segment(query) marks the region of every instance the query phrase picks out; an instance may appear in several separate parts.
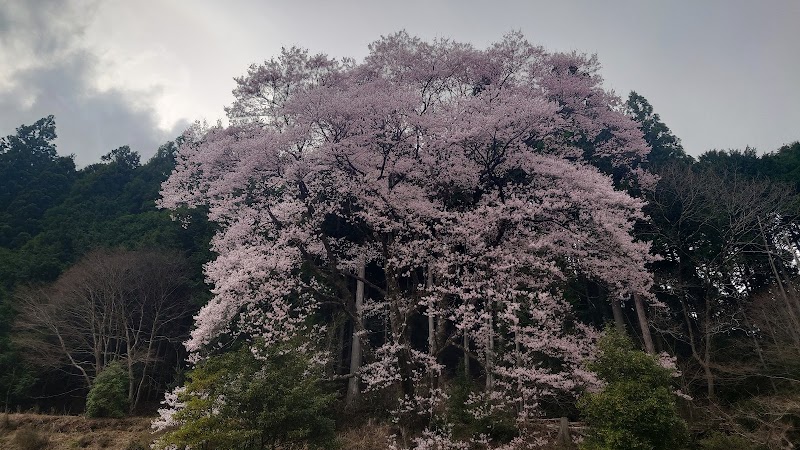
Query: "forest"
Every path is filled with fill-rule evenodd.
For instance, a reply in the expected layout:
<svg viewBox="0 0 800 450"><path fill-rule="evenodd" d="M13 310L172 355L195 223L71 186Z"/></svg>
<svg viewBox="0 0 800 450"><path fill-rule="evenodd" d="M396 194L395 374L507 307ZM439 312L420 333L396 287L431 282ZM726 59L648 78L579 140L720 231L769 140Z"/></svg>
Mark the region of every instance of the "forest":
<svg viewBox="0 0 800 450"><path fill-rule="evenodd" d="M796 449L800 436L800 141L774 149L723 149L690 156L647 99L633 91L624 100L603 89L597 59L576 53L549 53L514 34L484 50L445 40L426 42L399 32L373 43L364 62L335 59L291 47L238 78L227 126L196 124L145 161L128 145L110 150L99 162L80 168L55 145L57 117L47 116L0 140L0 396L5 410L96 417L153 417L155 448L349 448L342 435L369 424L386 432L380 448L459 449L581 448L586 449ZM555 441L541 425L563 417L581 427L574 437Z"/></svg>

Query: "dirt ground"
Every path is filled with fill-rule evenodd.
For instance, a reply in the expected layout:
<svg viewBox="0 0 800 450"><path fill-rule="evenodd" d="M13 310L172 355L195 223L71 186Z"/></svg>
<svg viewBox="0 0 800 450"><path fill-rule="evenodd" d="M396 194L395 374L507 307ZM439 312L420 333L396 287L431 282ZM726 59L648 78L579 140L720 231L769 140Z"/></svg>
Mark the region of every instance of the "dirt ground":
<svg viewBox="0 0 800 450"><path fill-rule="evenodd" d="M96 449L119 450L147 450L154 437L149 426L153 418L139 417L116 419L90 419L80 416L67 416L28 414L0 414L0 449L9 450L53 450Z"/></svg>

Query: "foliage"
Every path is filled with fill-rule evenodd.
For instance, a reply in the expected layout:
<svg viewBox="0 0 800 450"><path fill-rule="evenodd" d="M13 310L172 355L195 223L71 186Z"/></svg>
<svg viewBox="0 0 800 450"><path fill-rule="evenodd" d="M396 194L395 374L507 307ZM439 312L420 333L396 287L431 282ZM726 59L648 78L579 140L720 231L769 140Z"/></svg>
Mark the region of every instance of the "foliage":
<svg viewBox="0 0 800 450"><path fill-rule="evenodd" d="M95 378L89 391L86 403L86 413L87 417L112 417L117 418L124 417L128 411L128 397L127 393L128 383L128 375L122 365L118 360L107 365Z"/></svg>
<svg viewBox="0 0 800 450"><path fill-rule="evenodd" d="M158 440L156 448L167 448L171 445L199 448L238 448L242 449L285 448L305 444L312 448L332 448L334 444L334 423L331 406L335 396L326 388L308 359L291 347L266 349L263 353L245 347L205 359L189 372L185 386L176 391L175 404L180 405L176 411L162 410L162 418L158 426L178 425Z"/></svg>
<svg viewBox="0 0 800 450"><path fill-rule="evenodd" d="M686 425L677 413L675 395L671 390L672 382L672 371L660 365L656 358L634 348L631 340L608 327L599 342L599 355L589 366L606 385L598 392L588 392L579 400L578 405L590 430L582 448L589 450L674 450L682 448L687 438Z"/></svg>
<svg viewBox="0 0 800 450"><path fill-rule="evenodd" d="M773 153L768 153L762 156L763 164L769 168L764 171L781 181L793 183L796 192L800 192L800 142L797 141L783 146Z"/></svg>
<svg viewBox="0 0 800 450"><path fill-rule="evenodd" d="M603 168L611 167L630 185L650 185L653 180L640 166L648 151L635 122L621 113L622 100L602 89L597 59L578 54L549 53L513 33L485 50L446 40L429 42L398 32L370 45L370 54L361 65L291 48L237 80L234 103L228 110L232 126L196 129L178 151L176 170L164 184L162 207L207 207L219 230L212 241L217 258L206 266L207 278L215 284L215 297L197 314L195 330L186 346L197 358L232 335L259 336L270 346L304 333L316 333L319 320L339 311L352 319L347 328L370 342L363 365L356 370L366 389L395 393L397 421L405 431L416 432L427 425L430 410L442 407L442 391L429 386L445 369L444 351L473 353L485 378L485 397L517 418L535 416L546 399L567 398L595 380L582 366L591 351L595 330L575 320L572 307L563 294L565 280L581 275L603 284L614 296L648 295L652 280L644 265L651 260L647 245L631 238L633 222L641 216L642 203L619 190ZM368 293L359 312L353 289L361 281ZM364 311L368 316L361 327L357 322ZM355 275L362 263L366 276Z"/></svg>
<svg viewBox="0 0 800 450"><path fill-rule="evenodd" d="M8 334L10 330L13 314L7 298L6 299L1 285L0 287L0 368L5 369L0 371L0 400L4 411L9 411L12 405L24 402L35 379L34 372L29 366L21 361L22 357L19 350L13 343ZM0 276L2 276L2 269L0 269Z"/></svg>
<svg viewBox="0 0 800 450"><path fill-rule="evenodd" d="M75 165L71 157L58 157L54 142L56 136L54 116L49 116L39 120L33 124L18 127L15 134L0 139L0 229L0 247L19 248L42 229L42 217L47 209L58 204L65 196L74 177Z"/></svg>
<svg viewBox="0 0 800 450"><path fill-rule="evenodd" d="M192 299L198 305L209 296L201 271L202 264L211 258L208 247L211 231L200 210L192 214L193 222L189 225L172 220L168 212L156 210L155 203L161 185L174 167L175 142L168 142L145 164L140 164L139 154L125 145L102 157L103 162L76 170L72 157L58 156L54 142L56 136L55 117L48 116L32 124L18 127L16 134L0 139L0 401L12 408L27 407L36 402L44 406L71 407L72 399L58 394L80 391L81 386L74 383L61 370L51 371L33 370L25 365L3 362L24 360L27 354L16 345L19 330L11 326L19 317L20 301L14 296L22 287L53 282L69 267L96 248L155 249L174 249L188 254L190 259ZM151 395L159 395L157 386L172 382L173 370L159 370L152 386L144 386ZM168 357L163 367L175 367ZM137 362L134 371L141 371L143 363ZM31 400L34 395L45 400ZM173 341L171 348L180 345Z"/></svg>
<svg viewBox="0 0 800 450"><path fill-rule="evenodd" d="M686 154L679 140L661 120L659 114L655 113L651 104L642 96L635 92L631 92L626 102L626 106L631 117L637 122L646 142L650 146L651 150L648 156L648 165L657 169L665 164L678 162L689 163L693 161L692 157Z"/></svg>

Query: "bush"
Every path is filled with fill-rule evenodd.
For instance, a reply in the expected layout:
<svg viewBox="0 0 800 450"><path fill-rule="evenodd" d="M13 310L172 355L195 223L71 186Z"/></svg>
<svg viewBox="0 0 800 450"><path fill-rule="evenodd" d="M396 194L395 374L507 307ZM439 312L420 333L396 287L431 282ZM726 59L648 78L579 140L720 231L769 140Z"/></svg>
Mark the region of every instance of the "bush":
<svg viewBox="0 0 800 450"><path fill-rule="evenodd" d="M332 405L335 397L314 373L311 363L301 352L287 348L266 349L257 359L248 347L236 351L207 358L187 374L188 381L177 397L183 406L174 412L174 421L180 425L156 441L156 449L169 447L258 449L267 448L293 448L304 445L310 448L333 448L335 440L335 425L332 415Z"/></svg>
<svg viewBox="0 0 800 450"><path fill-rule="evenodd" d="M125 416L128 410L127 388L128 380L127 374L120 363L117 360L108 365L96 377L88 394L86 406L86 413L87 417L110 417L119 418Z"/></svg>
<svg viewBox="0 0 800 450"><path fill-rule="evenodd" d="M14 442L17 447L22 450L41 450L49 447L49 438L46 436L35 430L26 428L22 428L17 431L14 437Z"/></svg>
<svg viewBox="0 0 800 450"><path fill-rule="evenodd" d="M661 366L654 357L635 349L629 338L608 328L600 341L598 359L589 366L606 385L601 392L584 394L577 404L590 429L582 448L588 450L674 450L683 448L687 440L686 424L677 413L675 396L671 391L671 371Z"/></svg>

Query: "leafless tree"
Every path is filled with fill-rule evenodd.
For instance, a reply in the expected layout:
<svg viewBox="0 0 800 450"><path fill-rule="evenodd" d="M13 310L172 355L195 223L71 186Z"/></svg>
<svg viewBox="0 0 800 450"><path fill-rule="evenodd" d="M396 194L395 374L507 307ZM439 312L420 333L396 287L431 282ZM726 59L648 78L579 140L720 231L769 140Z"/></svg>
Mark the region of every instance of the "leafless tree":
<svg viewBox="0 0 800 450"><path fill-rule="evenodd" d="M179 345L186 331L186 318L190 314L188 272L186 261L178 253L154 251L97 250L91 253L69 269L52 285L22 290L18 294L19 314L15 325L18 343L32 362L47 368L70 371L79 375L88 388L96 376L112 361L121 360L127 368L129 377L128 397L131 410L135 409L141 400L154 366L158 364L167 349Z"/></svg>
<svg viewBox="0 0 800 450"><path fill-rule="evenodd" d="M657 283L663 297L669 299L669 310L653 323L661 334L688 347L692 359L698 366L709 397L713 397L715 389L715 343L720 337L747 326L743 306L753 291L768 281L765 277L769 272L764 266L772 250L764 236L764 223L774 223L790 202L790 192L783 186L763 180L753 180L734 172L702 171L681 165L675 165L664 169L650 203L652 217L659 222L654 228L656 247L664 258ZM790 320L798 320L793 305L787 305ZM800 334L792 337L794 345L800 345ZM795 329L800 330L800 320Z"/></svg>

